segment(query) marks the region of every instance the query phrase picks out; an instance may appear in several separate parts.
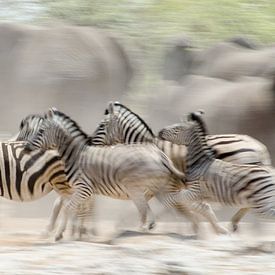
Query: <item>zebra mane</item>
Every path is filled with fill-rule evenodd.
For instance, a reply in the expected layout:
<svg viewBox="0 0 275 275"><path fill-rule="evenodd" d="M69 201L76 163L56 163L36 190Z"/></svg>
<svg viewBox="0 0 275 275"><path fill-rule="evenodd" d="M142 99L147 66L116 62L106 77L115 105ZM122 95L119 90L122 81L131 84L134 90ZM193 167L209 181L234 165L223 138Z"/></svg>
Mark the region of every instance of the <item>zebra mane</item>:
<svg viewBox="0 0 275 275"><path fill-rule="evenodd" d="M38 114L31 114L27 115L23 120L22 118L20 125L20 129L23 128L26 121L33 121L33 120L38 118L39 119L43 120L45 119L44 115Z"/></svg>
<svg viewBox="0 0 275 275"><path fill-rule="evenodd" d="M155 135L152 130L144 120L137 114L121 103L117 101L113 103L115 105L113 106L119 107L123 110L127 111L133 115L135 116L136 120L139 120L149 133L154 137L155 137ZM104 114L107 115L109 114L109 111L107 107Z"/></svg>
<svg viewBox="0 0 275 275"><path fill-rule="evenodd" d="M196 111L198 112L193 112L188 115L188 120L191 121L197 122L197 123L199 126L203 135L205 136L208 135L208 130L206 126L205 122L202 117L202 114L204 114L200 111Z"/></svg>
<svg viewBox="0 0 275 275"><path fill-rule="evenodd" d="M91 141L91 137L81 129L77 122L70 117L64 113L60 111L55 108L50 108L48 113L44 116L46 116L46 118L51 118L51 116L53 117L54 121L58 123L60 125L68 132L74 136L76 136L76 132L78 136L82 136L89 144ZM57 118L58 118L58 120L54 119Z"/></svg>
<svg viewBox="0 0 275 275"><path fill-rule="evenodd" d="M202 117L203 112L199 111L195 112L193 112L188 115L188 120L193 122L197 123L197 124L199 128L199 136L202 143L204 147L208 152L207 155L212 158L214 158L217 156L217 152L212 146L208 145L206 139L206 135L208 135L208 130L206 126L206 124Z"/></svg>

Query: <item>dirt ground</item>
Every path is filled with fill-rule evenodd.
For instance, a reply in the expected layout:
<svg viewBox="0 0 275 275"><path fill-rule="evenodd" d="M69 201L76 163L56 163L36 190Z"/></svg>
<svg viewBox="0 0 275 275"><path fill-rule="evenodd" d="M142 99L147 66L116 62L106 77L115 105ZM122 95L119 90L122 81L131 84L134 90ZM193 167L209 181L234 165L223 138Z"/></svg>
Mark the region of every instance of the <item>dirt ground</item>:
<svg viewBox="0 0 275 275"><path fill-rule="evenodd" d="M134 228L128 228L128 231L123 232L112 222L101 222L96 225L98 235L91 241L70 241L68 234L63 241L55 243L51 238L46 239L41 236L41 232L46 224L46 218L41 219L33 218L5 218L5 222L1 220L0 237L0 275L13 274L101 274L275 274L275 228L273 223L266 223L257 231L252 230L254 226L253 223L242 223L239 233L226 236L218 236L210 232L208 226L203 222L199 237L195 237L192 233L190 224L185 223L161 222L157 224L157 228L152 233L140 233Z"/></svg>

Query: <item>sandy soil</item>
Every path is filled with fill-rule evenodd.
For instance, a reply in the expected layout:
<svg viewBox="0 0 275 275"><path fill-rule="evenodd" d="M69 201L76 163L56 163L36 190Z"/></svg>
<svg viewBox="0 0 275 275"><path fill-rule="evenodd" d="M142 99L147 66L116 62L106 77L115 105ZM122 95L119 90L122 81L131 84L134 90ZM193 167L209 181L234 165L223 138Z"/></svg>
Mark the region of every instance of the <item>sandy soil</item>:
<svg viewBox="0 0 275 275"><path fill-rule="evenodd" d="M95 226L100 233L92 242L72 241L66 236L63 241L56 243L49 239L43 239L40 234L46 223L46 219L6 218L0 229L0 274L117 274L275 274L275 224L267 223L261 228L261 235L255 235L251 229L253 224L243 222L240 233L227 236L217 236L211 233L207 233L209 228L204 224L199 237L190 234L190 226L185 223L160 223L153 233L140 233L132 229L123 233L114 228L114 223L108 222L101 222Z"/></svg>

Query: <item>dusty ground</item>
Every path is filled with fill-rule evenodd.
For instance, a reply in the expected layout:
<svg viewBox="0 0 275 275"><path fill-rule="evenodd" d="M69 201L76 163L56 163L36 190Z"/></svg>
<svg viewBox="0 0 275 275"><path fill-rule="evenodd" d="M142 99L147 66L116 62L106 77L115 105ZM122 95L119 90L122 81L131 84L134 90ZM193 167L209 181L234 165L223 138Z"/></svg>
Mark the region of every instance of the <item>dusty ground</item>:
<svg viewBox="0 0 275 275"><path fill-rule="evenodd" d="M204 223L200 238L196 238L191 234L190 227L185 223L158 223L157 229L150 234L140 233L136 231L130 231L120 234L114 227L114 223L108 222L102 222L96 226L100 234L93 242L70 241L68 237L56 244L50 239L43 239L40 234L46 223L46 219L6 218L4 224L2 219L0 234L0 275L14 274L275 274L275 224L266 223L261 230L261 235L256 236L251 232L252 223L243 223L240 233L228 236L216 236L210 233L206 235L207 227Z"/></svg>

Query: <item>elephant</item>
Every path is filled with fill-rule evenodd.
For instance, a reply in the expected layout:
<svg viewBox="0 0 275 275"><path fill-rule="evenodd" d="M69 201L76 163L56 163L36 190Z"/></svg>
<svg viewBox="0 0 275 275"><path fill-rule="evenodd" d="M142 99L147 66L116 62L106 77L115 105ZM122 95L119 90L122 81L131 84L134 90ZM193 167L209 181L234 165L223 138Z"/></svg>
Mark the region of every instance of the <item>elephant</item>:
<svg viewBox="0 0 275 275"><path fill-rule="evenodd" d="M226 41L218 43L206 49L197 49L188 45L175 44L174 47L168 49L164 57L163 74L163 78L166 80L173 80L179 82L187 75L191 74L200 75L234 81L235 80L242 76L272 77L274 73L275 53L275 47L271 46L267 47L258 47L248 40L241 37L236 37Z"/></svg>
<svg viewBox="0 0 275 275"><path fill-rule="evenodd" d="M11 133L17 131L17 126L23 117L30 113L40 112L52 106L68 111L79 120L87 131L92 132L101 118L102 111L109 100L120 100L129 86L134 72L131 60L118 38L110 35L102 30L91 27L62 25L44 27L9 23L0 23L0 30L0 91L2 98L0 105L2 114L0 121L0 131Z"/></svg>
<svg viewBox="0 0 275 275"><path fill-rule="evenodd" d="M115 36L96 28L85 26L55 25L45 27L10 23L0 23L0 91L1 97L0 136L1 140L8 138L18 131L19 124L23 117L31 113L40 113L54 106L72 115L88 133L92 133L101 119L107 102L111 100L121 100L128 88L134 75L134 69L131 57L122 45L120 37ZM42 217L49 214L51 202L54 198L54 193L36 202L23 205L14 203L8 205L17 216L24 217L37 216ZM3 202L3 208L7 202Z"/></svg>

